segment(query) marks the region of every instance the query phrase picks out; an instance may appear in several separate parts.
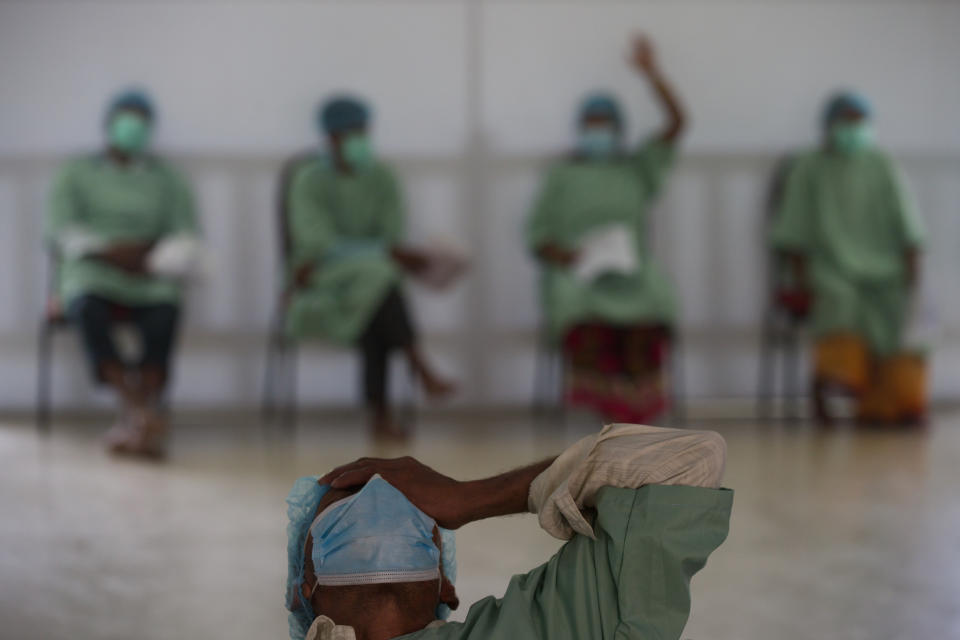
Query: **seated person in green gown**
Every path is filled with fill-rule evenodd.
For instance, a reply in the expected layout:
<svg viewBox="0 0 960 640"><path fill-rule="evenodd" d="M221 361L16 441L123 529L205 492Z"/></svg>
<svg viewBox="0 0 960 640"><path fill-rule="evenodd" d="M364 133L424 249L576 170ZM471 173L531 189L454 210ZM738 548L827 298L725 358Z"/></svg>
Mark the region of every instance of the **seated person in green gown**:
<svg viewBox="0 0 960 640"><path fill-rule="evenodd" d="M818 420L829 423L833 418L826 402L831 392L851 393L858 401L857 415L865 421L911 421L923 418L925 400L916 359L903 352L904 329L924 235L922 223L906 194L892 159L873 145L870 102L858 94L845 92L830 98L823 115L824 141L820 148L801 154L792 164L771 233L771 244L787 259L789 286L811 301L811 328L815 338L813 387L814 409Z"/></svg>
<svg viewBox="0 0 960 640"><path fill-rule="evenodd" d="M645 423L663 412L668 404L663 371L676 314L674 296L666 278L648 256L647 219L651 203L658 194L674 162L676 144L684 128L683 111L660 70L650 42L640 37L633 45L632 64L649 82L667 115L666 127L631 151L626 145L624 115L615 97L603 92L587 96L577 117L579 145L571 158L554 165L548 172L527 224L527 244L542 266L541 297L546 328L552 338L562 344L567 374L566 402L593 408L611 420Z"/></svg>
<svg viewBox="0 0 960 640"><path fill-rule="evenodd" d="M62 305L69 320L78 328L96 380L114 389L122 402L116 425L108 432L107 441L112 452L153 456L163 455L167 425L158 405L168 380L180 313L183 277L194 268L199 252L199 234L191 191L182 176L161 158L147 152L156 112L148 96L136 90L119 94L109 106L105 120L107 143L104 151L70 160L60 170L53 185L44 232L58 268L58 305ZM112 329L119 322L132 326L139 335L139 356L133 360L125 357L114 341Z"/></svg>
<svg viewBox="0 0 960 640"><path fill-rule="evenodd" d="M298 479L288 498L288 577L286 598L292 640L385 640L398 637L422 640L562 640L647 639L674 640L680 638L690 612L690 580L726 537L734 492L720 488L725 461L725 442L717 433L615 424L576 443L559 456L483 480L458 481L430 469L412 458L385 460L365 458L325 474ZM444 622L450 608L457 608L455 537L452 530L481 519L525 512L537 513L541 528L566 543L546 563L511 579L502 597L485 597L471 606L463 622Z"/></svg>
<svg viewBox="0 0 960 640"><path fill-rule="evenodd" d="M370 119L368 106L356 98L341 96L330 99L319 109L318 123L328 140L327 152L300 166L290 182L288 197L290 255L289 270L293 286L287 317L287 331L297 338L320 338L338 344L357 346L363 354L364 397L370 408L373 432L383 435L403 435L391 419L388 400L388 363L390 352L401 349L425 391L434 398L452 393L454 385L433 371L419 350L417 337L400 284L403 273L416 273L425 268L425 256L402 245L405 222L404 205L400 186L391 168L374 155L368 133Z"/></svg>

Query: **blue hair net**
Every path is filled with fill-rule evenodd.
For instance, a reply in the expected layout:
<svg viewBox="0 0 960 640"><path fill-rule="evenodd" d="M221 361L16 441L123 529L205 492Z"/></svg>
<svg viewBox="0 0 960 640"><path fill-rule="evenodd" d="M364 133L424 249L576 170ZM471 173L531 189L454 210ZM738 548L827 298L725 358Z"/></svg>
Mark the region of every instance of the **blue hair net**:
<svg viewBox="0 0 960 640"><path fill-rule="evenodd" d="M124 109L134 109L142 111L146 115L148 119L152 121L155 116L155 109L152 101L148 93L143 90L137 89L128 89L117 94L110 100L106 114L107 122L118 111Z"/></svg>
<svg viewBox="0 0 960 640"><path fill-rule="evenodd" d="M577 123L580 124L589 117L604 117L608 118L614 122L618 129L622 129L624 125L624 120L623 113L618 100L615 96L608 92L602 91L589 93L582 101L578 113Z"/></svg>
<svg viewBox="0 0 960 640"><path fill-rule="evenodd" d="M845 112L850 111L855 111L862 114L866 118L870 118L873 111L870 101L864 95L850 91L842 91L834 93L827 101L822 116L822 122L825 127L829 127L835 119Z"/></svg>
<svg viewBox="0 0 960 640"><path fill-rule="evenodd" d="M341 95L329 99L318 109L317 118L317 125L328 134L332 134L364 127L368 124L370 117L370 109L364 101L356 97Z"/></svg>
<svg viewBox="0 0 960 640"><path fill-rule="evenodd" d="M290 637L294 640L303 640L315 616L309 601L304 601L301 596L305 561L304 549L310 525L316 515L316 511L322 498L329 489L329 485L318 485L319 476L306 476L296 480L287 498L288 510L287 543L288 567L285 601L286 608L290 611L288 618Z"/></svg>

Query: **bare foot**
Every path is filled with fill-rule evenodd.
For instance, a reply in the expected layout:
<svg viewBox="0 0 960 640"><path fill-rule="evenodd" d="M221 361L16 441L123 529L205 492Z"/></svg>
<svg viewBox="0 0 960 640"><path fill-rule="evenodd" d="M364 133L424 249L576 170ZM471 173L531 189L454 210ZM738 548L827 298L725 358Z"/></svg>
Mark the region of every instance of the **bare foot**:
<svg viewBox="0 0 960 640"><path fill-rule="evenodd" d="M108 446L111 453L153 459L163 459L166 454L167 423L165 418L153 409L138 409L131 411L124 430L118 430L115 438L108 441Z"/></svg>
<svg viewBox="0 0 960 640"><path fill-rule="evenodd" d="M103 437L104 444L109 452L115 454L119 454L124 452L131 447L135 436L133 427L130 421L130 415L127 408L122 408L119 412L113 424Z"/></svg>
<svg viewBox="0 0 960 640"><path fill-rule="evenodd" d="M411 369L419 380L428 396L434 399L440 399L452 395L457 389L457 385L453 381L445 379L436 374L415 345L405 349Z"/></svg>
<svg viewBox="0 0 960 640"><path fill-rule="evenodd" d="M446 398L456 393L458 387L456 382L442 378L432 374L421 376L421 382L426 393L433 399L441 399Z"/></svg>

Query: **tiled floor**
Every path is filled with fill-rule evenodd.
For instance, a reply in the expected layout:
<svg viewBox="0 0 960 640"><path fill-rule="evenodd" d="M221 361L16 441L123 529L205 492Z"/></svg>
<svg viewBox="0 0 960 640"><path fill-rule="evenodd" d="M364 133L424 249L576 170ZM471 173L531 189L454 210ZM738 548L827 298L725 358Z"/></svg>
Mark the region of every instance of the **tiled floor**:
<svg viewBox="0 0 960 640"><path fill-rule="evenodd" d="M0 424L0 639L258 639L287 637L282 595L285 573L284 497L293 479L362 455L415 455L442 471L464 478L489 474L540 458L588 432L593 424L535 427L524 414L472 416L449 414L425 419L415 440L403 450L370 446L353 417L314 419L302 425L294 441L266 436L253 418L181 416L170 462L161 465L112 460L100 451L96 438L100 426L88 419L61 419L51 440L38 440L27 422L10 420ZM693 613L684 637L694 640L931 639L960 638L960 415L944 414L925 432L818 431L811 428L729 422L708 425L727 437L729 454L726 484L737 491L730 537L693 581ZM538 530L532 515L470 525L459 532L461 602L466 604L484 595L501 593L510 575L549 558L559 544Z"/></svg>

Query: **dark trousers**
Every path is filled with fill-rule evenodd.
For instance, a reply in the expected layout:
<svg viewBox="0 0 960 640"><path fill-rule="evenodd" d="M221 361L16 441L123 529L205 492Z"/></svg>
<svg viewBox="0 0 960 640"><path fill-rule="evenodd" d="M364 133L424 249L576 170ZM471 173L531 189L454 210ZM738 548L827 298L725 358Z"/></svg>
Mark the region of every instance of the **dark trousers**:
<svg viewBox="0 0 960 640"><path fill-rule="evenodd" d="M73 300L67 310L68 318L79 330L95 379L102 382L102 367L108 363L116 363L139 368L155 368L160 370L165 381L168 376L170 359L179 323L179 307L174 304L122 305L96 295L84 295ZM120 355L113 338L112 329L116 324L128 324L138 332L142 347L139 359L135 362L125 362Z"/></svg>
<svg viewBox="0 0 960 640"><path fill-rule="evenodd" d="M394 287L387 294L359 340L359 345L363 358L363 385L365 401L374 408L386 407L389 371L389 357L392 351L409 347L413 344L416 338L405 300L399 288Z"/></svg>

